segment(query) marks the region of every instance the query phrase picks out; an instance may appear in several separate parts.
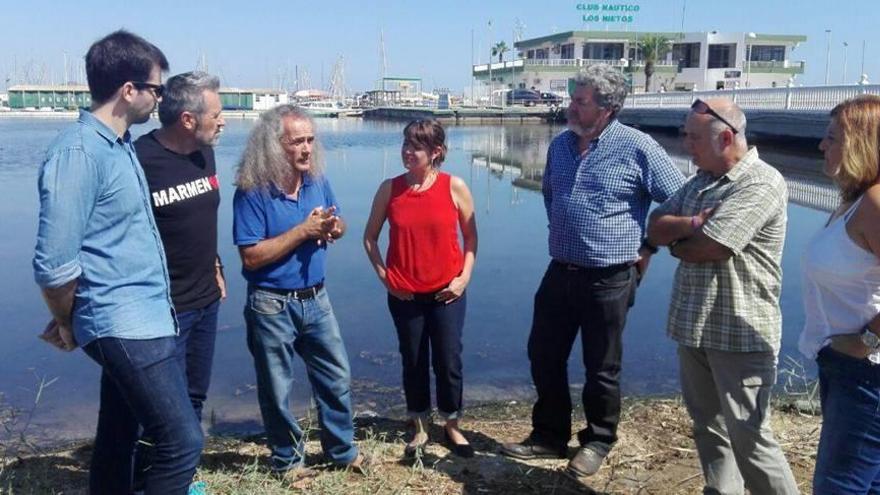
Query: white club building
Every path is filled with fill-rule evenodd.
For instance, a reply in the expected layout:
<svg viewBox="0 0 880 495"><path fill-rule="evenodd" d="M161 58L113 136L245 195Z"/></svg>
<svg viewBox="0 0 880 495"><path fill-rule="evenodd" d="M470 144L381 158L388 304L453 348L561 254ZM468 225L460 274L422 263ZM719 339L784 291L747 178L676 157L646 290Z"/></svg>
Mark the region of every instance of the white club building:
<svg viewBox="0 0 880 495"><path fill-rule="evenodd" d="M514 43L516 55L514 60L473 66L472 75L482 87L482 91L516 88L529 88L563 95L567 93L569 81L582 67L602 62L620 68L631 82L632 92L645 92L644 61L638 48L639 40L648 35L660 35L670 40L668 53L654 64L655 70L651 83L651 91L691 91L740 88L783 87L804 71L804 62L792 60L793 51L806 40L806 36L736 32L658 33L609 31L569 31L520 41Z"/></svg>

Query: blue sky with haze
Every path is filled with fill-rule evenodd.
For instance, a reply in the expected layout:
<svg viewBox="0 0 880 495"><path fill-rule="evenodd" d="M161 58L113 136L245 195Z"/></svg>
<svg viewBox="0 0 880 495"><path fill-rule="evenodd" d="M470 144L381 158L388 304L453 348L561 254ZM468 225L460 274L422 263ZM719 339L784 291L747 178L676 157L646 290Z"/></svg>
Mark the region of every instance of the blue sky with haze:
<svg viewBox="0 0 880 495"><path fill-rule="evenodd" d="M307 74L312 87L327 86L333 64L344 55L346 85L351 92L372 89L379 74L379 32L384 31L388 76L421 77L426 90L444 86L458 93L469 87L472 57L477 61L486 62L490 42L505 41L511 46L517 19L522 25L525 39L567 30L594 29L645 31L678 31L682 23L683 0L649 0L622 2L544 0L540 1L346 1L252 0L245 2L187 0L138 2L87 0L42 3L0 0L0 90L28 75L57 83L63 79L65 51L69 60L68 80L77 77L74 61L79 62L92 41L121 26L142 35L160 47L170 59L172 74L194 69L203 55L209 70L221 76L224 86L273 87L285 80L291 88L296 68ZM843 75L844 45L847 41L847 82L856 82L860 70L863 40L867 43L865 70L872 82L880 82L880 0L819 1L747 0L726 1L690 0L685 4L684 31L708 30L807 35L808 41L796 49L793 59L807 61L806 73L798 78L798 84L822 84L825 75L826 29L831 29L831 83L840 83ZM623 3L640 5L634 21L628 24L583 24L577 3Z"/></svg>

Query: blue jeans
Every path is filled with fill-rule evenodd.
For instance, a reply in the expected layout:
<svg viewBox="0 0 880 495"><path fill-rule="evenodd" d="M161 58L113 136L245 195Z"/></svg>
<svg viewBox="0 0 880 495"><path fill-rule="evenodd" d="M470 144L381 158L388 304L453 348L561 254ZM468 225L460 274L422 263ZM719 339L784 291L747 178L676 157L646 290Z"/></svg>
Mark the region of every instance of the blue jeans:
<svg viewBox="0 0 880 495"><path fill-rule="evenodd" d="M132 454L141 426L145 434L155 442L153 466L145 475L145 494L186 494L199 461L203 443L203 435L187 395L184 375L175 357L175 337L167 337L145 340L120 339L107 337L92 341L83 348L87 355L102 366L99 418L90 470L90 494L126 494L131 491L132 475Z"/></svg>
<svg viewBox="0 0 880 495"><path fill-rule="evenodd" d="M430 367L433 367L436 383L437 402L438 412L447 419L455 419L461 417L463 383L461 354L462 350L462 335L466 306L466 293L450 304L435 301L432 294L406 302L388 294L388 305L397 331L403 369L403 382L408 414L412 417L427 417L431 410L430 381Z"/></svg>
<svg viewBox="0 0 880 495"><path fill-rule="evenodd" d="M854 358L825 347L819 353L817 360L819 371L820 397L823 419L813 482L814 494L880 494L880 366L872 365L869 361Z"/></svg>
<svg viewBox="0 0 880 495"><path fill-rule="evenodd" d="M177 317L180 330L177 339L177 355L181 368L185 370L189 397L197 417L201 420L203 404L206 399L211 377L212 365L217 331L218 315L220 299L203 308L178 313Z"/></svg>
<svg viewBox="0 0 880 495"><path fill-rule="evenodd" d="M303 451L304 445L303 432L289 408L288 402L293 383L293 368L294 350L304 360L317 407L321 443L324 453L333 463L344 465L353 462L359 453L354 443L353 413L351 401L349 361L326 290L321 289L314 297L300 300L291 295L250 286L244 313L247 326L248 347L253 357L256 371L259 406L272 455L273 469L286 470L300 465L304 458Z"/></svg>

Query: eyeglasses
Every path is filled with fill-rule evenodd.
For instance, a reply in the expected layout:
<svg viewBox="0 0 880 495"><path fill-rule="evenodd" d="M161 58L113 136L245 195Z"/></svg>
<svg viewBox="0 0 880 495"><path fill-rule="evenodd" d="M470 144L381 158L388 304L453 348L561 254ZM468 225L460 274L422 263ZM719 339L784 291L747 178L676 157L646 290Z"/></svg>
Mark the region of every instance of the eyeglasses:
<svg viewBox="0 0 880 495"><path fill-rule="evenodd" d="M150 89L156 98L161 98L164 92L165 86L161 84L156 84L145 82L136 82L132 81L132 85L139 90Z"/></svg>
<svg viewBox="0 0 880 495"><path fill-rule="evenodd" d="M707 114L717 119L729 127L734 134L738 134L739 130L728 121L716 112L705 102L697 98L692 105L691 109L694 113L703 115Z"/></svg>

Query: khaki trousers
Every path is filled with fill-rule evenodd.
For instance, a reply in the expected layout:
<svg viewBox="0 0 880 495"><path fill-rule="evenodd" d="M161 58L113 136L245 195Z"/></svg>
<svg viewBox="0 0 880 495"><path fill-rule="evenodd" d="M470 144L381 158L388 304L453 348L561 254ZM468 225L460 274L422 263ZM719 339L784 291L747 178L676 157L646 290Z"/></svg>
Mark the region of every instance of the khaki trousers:
<svg viewBox="0 0 880 495"><path fill-rule="evenodd" d="M776 354L769 352L729 352L683 346L679 346L680 374L684 402L694 423L693 432L705 480L704 494L744 494L744 485L753 495L776 494L798 494L797 485L782 451L771 432L769 403L772 388L776 380Z"/></svg>

